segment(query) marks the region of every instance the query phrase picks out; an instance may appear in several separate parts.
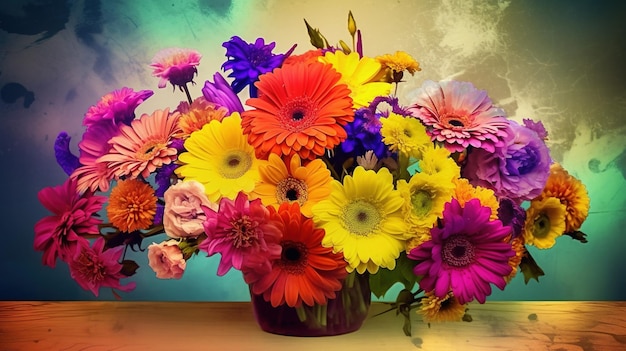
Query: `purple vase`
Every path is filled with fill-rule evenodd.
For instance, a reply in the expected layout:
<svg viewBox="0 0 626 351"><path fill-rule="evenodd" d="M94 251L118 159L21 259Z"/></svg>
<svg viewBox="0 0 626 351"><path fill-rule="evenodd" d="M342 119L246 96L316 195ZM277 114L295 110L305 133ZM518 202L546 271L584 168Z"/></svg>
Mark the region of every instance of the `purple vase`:
<svg viewBox="0 0 626 351"><path fill-rule="evenodd" d="M328 300L328 304L309 306L304 304L298 308L290 307L286 304L274 308L270 302L265 301L262 295L251 294L251 300L255 317L261 329L269 333L292 336L327 336L338 335L353 332L359 329L367 316L371 301L371 293L369 285L369 275L365 274L357 274L353 271L343 283L343 288L337 294L335 299Z"/></svg>

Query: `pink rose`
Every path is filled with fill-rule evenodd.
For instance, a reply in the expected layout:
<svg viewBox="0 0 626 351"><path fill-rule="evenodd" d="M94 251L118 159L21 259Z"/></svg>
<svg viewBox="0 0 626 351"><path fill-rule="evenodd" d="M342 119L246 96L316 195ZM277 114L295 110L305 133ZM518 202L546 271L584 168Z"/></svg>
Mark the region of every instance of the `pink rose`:
<svg viewBox="0 0 626 351"><path fill-rule="evenodd" d="M182 276L186 267L186 262L183 257L182 252L178 245L178 241L174 240L170 240L159 244L154 243L148 246L148 255L149 265L156 274L156 277L162 279L180 279Z"/></svg>
<svg viewBox="0 0 626 351"><path fill-rule="evenodd" d="M204 192L204 186L200 183L196 181L182 181L170 187L164 194L165 205L163 221L165 231L168 236L175 238L197 237L204 232L203 223L206 218L201 206L205 206L217 210L217 205L210 202Z"/></svg>

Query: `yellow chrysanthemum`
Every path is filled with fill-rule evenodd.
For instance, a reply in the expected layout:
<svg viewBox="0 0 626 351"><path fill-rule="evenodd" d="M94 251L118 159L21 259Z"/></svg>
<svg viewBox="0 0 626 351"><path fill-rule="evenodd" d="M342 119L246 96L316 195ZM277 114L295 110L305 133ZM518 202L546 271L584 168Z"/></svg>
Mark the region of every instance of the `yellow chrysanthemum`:
<svg viewBox="0 0 626 351"><path fill-rule="evenodd" d="M329 170L321 159L316 159L302 166L300 157L296 154L292 156L288 165L276 154L270 154L268 162L261 165L259 169L261 179L251 195L252 198L260 198L264 205L278 207L284 202L299 202L300 210L305 217L312 217L311 207L318 202L327 198L331 191L331 184L332 178Z"/></svg>
<svg viewBox="0 0 626 351"><path fill-rule="evenodd" d="M552 197L539 200L533 200L526 212L527 216L523 230L524 239L527 244L536 246L541 249L548 249L554 245L557 237L561 236L564 232L566 227L565 222L566 210L566 206L561 203L558 198Z"/></svg>
<svg viewBox="0 0 626 351"><path fill-rule="evenodd" d="M426 292L424 298L422 298L420 307L416 312L422 316L424 322L430 323L433 322L448 322L461 321L466 311L466 304L462 304L455 298L451 292L442 298L435 296L433 292Z"/></svg>
<svg viewBox="0 0 626 351"><path fill-rule="evenodd" d="M450 156L450 152L444 147L428 147L422 152L422 156L418 163L420 172L431 175L436 175L442 179L447 180L450 185L454 186L451 180L460 178L460 167Z"/></svg>
<svg viewBox="0 0 626 351"><path fill-rule="evenodd" d="M462 207L463 207L465 203L475 198L479 199L481 205L491 208L491 213L490 220L494 220L498 219L498 215L499 203L495 195L493 190L470 184L468 180L464 178L458 178L453 180L455 188L453 197L457 199Z"/></svg>
<svg viewBox="0 0 626 351"><path fill-rule="evenodd" d="M432 176L421 173L417 173L412 176L408 182L402 179L398 180L397 187L404 201L403 206L403 213L409 227L409 233L410 237L407 243L407 252L430 238L430 230L437 220L442 214L446 203L452 198L453 188L449 186L450 182L437 176Z"/></svg>
<svg viewBox="0 0 626 351"><path fill-rule="evenodd" d="M153 224L153 220L156 213L157 202L157 198L154 193L154 189L148 184L138 179L119 180L117 185L112 189L109 198L109 203L107 207L107 215L111 223L119 230L125 232L131 232L148 228Z"/></svg>
<svg viewBox="0 0 626 351"><path fill-rule="evenodd" d="M184 145L187 151L179 155L179 160L182 165L175 170L176 174L186 180L195 180L205 185L205 193L211 202L216 203L223 197L234 199L241 190L248 194L254 189L256 184L260 179L258 168L262 162L256 158L254 148L248 144L247 139L242 132L240 115L236 112L220 121L215 120L206 125L199 131L195 132L186 140Z"/></svg>
<svg viewBox="0 0 626 351"><path fill-rule="evenodd" d="M183 100L175 110L181 114L178 120L178 126L181 131L177 136L178 138L185 139L189 137L189 135L195 131L202 129L203 126L213 120L221 121L229 111L224 107L218 106L208 101L203 97L198 97L190 104Z"/></svg>
<svg viewBox="0 0 626 351"><path fill-rule="evenodd" d="M369 57L360 58L358 53L354 52L347 55L339 50L335 52L328 52L318 60L326 64L331 64L334 69L339 72L342 76L340 83L346 84L351 91L350 97L353 99L353 104L355 109L368 106L375 97L389 95L391 88L391 83L376 81L382 71L382 65L374 59Z"/></svg>
<svg viewBox="0 0 626 351"><path fill-rule="evenodd" d="M551 197L555 197L559 199L561 203L566 206L566 215L565 219L566 225L565 232L570 232L578 230L588 215L590 206L590 200L585 185L579 180L571 175L558 163L551 164L550 173L543 191L537 199L541 199Z"/></svg>
<svg viewBox="0 0 626 351"><path fill-rule="evenodd" d="M376 59L384 68L389 69L395 72L401 72L407 70L412 76L417 71L421 71L419 64L412 56L407 53L403 51L397 51L393 54L387 54L375 57Z"/></svg>
<svg viewBox="0 0 626 351"><path fill-rule="evenodd" d="M401 250L403 249L407 228L402 211L403 200L398 191L393 189L393 176L385 167L377 172L357 166L352 176L345 176L342 183L336 180L332 181L332 191L329 197L313 206L313 218L316 225L321 227L327 231L321 245L328 247L333 247L334 252L343 252L345 259L348 263L347 269L351 271L376 273L380 267L394 269Z"/></svg>
<svg viewBox="0 0 626 351"><path fill-rule="evenodd" d="M504 278L507 282L507 283L513 279L516 275L520 264L523 258L526 253L526 249L524 245L524 240L522 236L516 238L511 240L511 244L514 251L515 251L515 255L509 258L509 264L512 270L510 274Z"/></svg>
<svg viewBox="0 0 626 351"><path fill-rule="evenodd" d="M430 138L427 134L424 126L417 118L407 117L392 113L387 117L380 119L381 125L381 134L383 143L389 146L390 151L399 152L415 158L420 159L424 150L432 145Z"/></svg>
<svg viewBox="0 0 626 351"><path fill-rule="evenodd" d="M376 59L386 71L385 81L398 83L402 80L405 70L409 72L412 76L416 71L420 71L419 63L411 56L407 53L403 51L396 51L395 54L387 54L376 57Z"/></svg>

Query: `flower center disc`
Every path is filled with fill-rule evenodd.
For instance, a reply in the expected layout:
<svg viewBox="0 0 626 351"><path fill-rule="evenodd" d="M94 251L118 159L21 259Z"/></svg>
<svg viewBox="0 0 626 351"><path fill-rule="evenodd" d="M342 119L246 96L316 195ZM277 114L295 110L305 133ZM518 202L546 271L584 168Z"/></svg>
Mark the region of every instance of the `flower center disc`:
<svg viewBox="0 0 626 351"><path fill-rule="evenodd" d="M464 235L457 235L447 238L443 244L442 252L441 253L443 261L447 264L454 267L464 267L473 262L475 255L474 246Z"/></svg>
<svg viewBox="0 0 626 351"><path fill-rule="evenodd" d="M411 195L411 199L412 209L413 213L420 218L422 218L428 214L431 211L433 203L432 202L432 196L428 191L424 190L420 190L415 193Z"/></svg>
<svg viewBox="0 0 626 351"><path fill-rule="evenodd" d="M550 219L546 214L542 213L534 220L532 232L534 237L539 238L544 238L549 234L551 227Z"/></svg>
<svg viewBox="0 0 626 351"><path fill-rule="evenodd" d="M376 229L381 221L381 216L376 206L373 204L363 200L356 200L349 204L345 207L343 216L344 222L349 231L355 234L360 235L367 236Z"/></svg>
<svg viewBox="0 0 626 351"><path fill-rule="evenodd" d="M276 197L279 203L287 201L290 203L297 201L301 206L305 203L308 198L308 188L305 182L301 180L289 177L278 182L276 189Z"/></svg>
<svg viewBox="0 0 626 351"><path fill-rule="evenodd" d="M240 177L244 175L250 168L252 164L252 160L250 155L240 150L235 150L227 153L223 159L222 167L220 167L220 174L225 178L231 179L235 179Z"/></svg>

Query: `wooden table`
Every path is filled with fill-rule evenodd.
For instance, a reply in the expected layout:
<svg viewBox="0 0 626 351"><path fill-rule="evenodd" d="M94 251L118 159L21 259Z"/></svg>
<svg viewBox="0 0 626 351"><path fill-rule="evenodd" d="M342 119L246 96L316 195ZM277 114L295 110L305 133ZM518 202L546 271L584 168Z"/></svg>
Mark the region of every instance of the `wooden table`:
<svg viewBox="0 0 626 351"><path fill-rule="evenodd" d="M316 350L359 350L524 350L597 351L626 350L626 302L488 302L484 305L469 304L473 322L432 324L430 328L414 313L412 338L402 334L402 318L390 313L368 319L360 330L350 334L332 337L306 338L280 336L263 332L256 326L249 302L53 302L3 301L0 305L0 350L90 350L293 350L297 351ZM370 311L371 316L387 308L383 303L374 303Z"/></svg>

